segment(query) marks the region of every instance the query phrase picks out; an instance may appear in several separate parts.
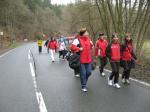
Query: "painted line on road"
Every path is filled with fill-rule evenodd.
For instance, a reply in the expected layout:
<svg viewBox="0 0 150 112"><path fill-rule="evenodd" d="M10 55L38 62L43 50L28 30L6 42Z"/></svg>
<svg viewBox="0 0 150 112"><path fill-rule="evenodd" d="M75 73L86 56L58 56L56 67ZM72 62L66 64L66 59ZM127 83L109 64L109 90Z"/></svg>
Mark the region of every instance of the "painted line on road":
<svg viewBox="0 0 150 112"><path fill-rule="evenodd" d="M135 82L137 82L143 85L150 87L150 84L143 81L138 80L138 79L131 78L129 79ZM104 69L105 71L110 73L113 72L107 69ZM119 75L122 76L122 74Z"/></svg>
<svg viewBox="0 0 150 112"><path fill-rule="evenodd" d="M47 112L46 106L41 92L39 92L38 95L39 100L39 104L40 112Z"/></svg>
<svg viewBox="0 0 150 112"><path fill-rule="evenodd" d="M30 53L31 53L29 49L28 57L29 61L31 58Z"/></svg>
<svg viewBox="0 0 150 112"><path fill-rule="evenodd" d="M32 63L33 62L29 62L30 68L31 73L33 81L34 87L35 92L38 104L39 107L39 111L42 112L48 112L43 98L42 94L39 90L37 84L36 78L35 75L35 71ZM30 57L29 61L32 61L30 60L31 58L30 52L31 54L31 51L30 50L32 49L30 49L28 54L28 59L30 54L30 56Z"/></svg>
<svg viewBox="0 0 150 112"><path fill-rule="evenodd" d="M28 54L28 58L30 61L31 58L30 54Z"/></svg>
<svg viewBox="0 0 150 112"><path fill-rule="evenodd" d="M1 55L0 54L0 58L4 57L5 56L14 50L13 48L12 50L10 50L7 52Z"/></svg>

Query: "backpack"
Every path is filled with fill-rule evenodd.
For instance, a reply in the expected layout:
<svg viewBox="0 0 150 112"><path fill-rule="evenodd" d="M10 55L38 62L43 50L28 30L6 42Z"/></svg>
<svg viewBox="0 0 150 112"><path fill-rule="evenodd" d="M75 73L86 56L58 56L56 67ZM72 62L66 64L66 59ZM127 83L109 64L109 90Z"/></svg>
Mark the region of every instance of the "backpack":
<svg viewBox="0 0 150 112"><path fill-rule="evenodd" d="M70 58L70 57L72 53L71 54L71 50L69 50L66 55L65 57L67 60L68 62Z"/></svg>
<svg viewBox="0 0 150 112"><path fill-rule="evenodd" d="M79 55L75 53L71 55L70 56L68 62L69 60L69 67L73 69L75 69L79 67L80 65L80 55Z"/></svg>

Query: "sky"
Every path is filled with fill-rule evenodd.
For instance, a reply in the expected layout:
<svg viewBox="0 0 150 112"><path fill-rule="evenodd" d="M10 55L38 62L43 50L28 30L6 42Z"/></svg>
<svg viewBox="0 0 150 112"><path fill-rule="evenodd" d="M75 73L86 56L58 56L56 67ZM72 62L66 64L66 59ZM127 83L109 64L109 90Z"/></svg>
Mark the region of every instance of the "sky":
<svg viewBox="0 0 150 112"><path fill-rule="evenodd" d="M51 3L54 4L63 4L74 3L75 0L51 0Z"/></svg>

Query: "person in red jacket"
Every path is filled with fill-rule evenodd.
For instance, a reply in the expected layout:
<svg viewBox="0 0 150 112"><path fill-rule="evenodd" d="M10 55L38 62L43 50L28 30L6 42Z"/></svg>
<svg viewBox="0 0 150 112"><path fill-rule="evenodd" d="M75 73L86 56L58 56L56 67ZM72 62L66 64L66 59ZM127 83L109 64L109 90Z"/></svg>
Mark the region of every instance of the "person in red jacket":
<svg viewBox="0 0 150 112"><path fill-rule="evenodd" d="M114 87L118 88L119 90L120 86L118 83L119 75L120 60L121 55L120 52L121 48L120 46L119 39L116 34L113 34L112 37L112 41L108 46L106 49L106 54L110 61L111 69L112 67L112 72L109 78L108 79L108 85L112 86L113 84L112 80L114 77Z"/></svg>
<svg viewBox="0 0 150 112"><path fill-rule="evenodd" d="M134 66L133 64L135 64L131 62L134 60L137 60L137 58L133 51L132 40L130 36L130 34L128 34L125 36L124 43L122 46L121 51L122 56L121 54L122 58L121 56L123 67L124 70L123 71L122 78L122 82L125 83L130 84L129 80L131 69L135 67Z"/></svg>
<svg viewBox="0 0 150 112"><path fill-rule="evenodd" d="M92 48L93 44L88 35L88 32L86 28L82 28L79 33L79 35L73 42L71 46L71 50L74 52L80 52L80 77L82 89L83 92L87 92L87 87L86 87L88 79L91 74L92 68L91 64L92 60Z"/></svg>
<svg viewBox="0 0 150 112"><path fill-rule="evenodd" d="M99 59L101 64L100 65L99 67L100 73L103 77L104 75L105 77L104 68L107 63L106 50L106 48L108 44L107 42L104 38L104 33L100 33L99 36L98 40L96 41L95 48L95 56L98 56Z"/></svg>
<svg viewBox="0 0 150 112"><path fill-rule="evenodd" d="M76 77L80 77L80 66L79 66L75 68L74 69L74 74ZM78 46L76 47L80 47L80 43L78 43L78 40L77 40L79 36L79 32L75 37L75 38L72 44L74 44L71 46L76 45ZM72 47L71 52L72 52L76 54L77 56L76 60L77 58L78 60L78 56L80 56L80 51L77 51L73 50L73 49Z"/></svg>
<svg viewBox="0 0 150 112"><path fill-rule="evenodd" d="M48 44L48 49L50 49L50 51L52 62L54 62L55 61L54 56L55 51L56 53L57 46L57 42L54 37L51 37L51 39Z"/></svg>

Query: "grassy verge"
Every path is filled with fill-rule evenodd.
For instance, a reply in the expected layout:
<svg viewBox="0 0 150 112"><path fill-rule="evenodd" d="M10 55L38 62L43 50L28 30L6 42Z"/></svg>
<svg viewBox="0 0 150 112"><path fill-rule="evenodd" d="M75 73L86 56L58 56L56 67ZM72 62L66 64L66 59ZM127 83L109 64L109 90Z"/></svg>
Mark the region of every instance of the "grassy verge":
<svg viewBox="0 0 150 112"><path fill-rule="evenodd" d="M9 45L10 50L11 49L15 48L21 45L20 43L15 42Z"/></svg>
<svg viewBox="0 0 150 112"><path fill-rule="evenodd" d="M23 43L19 42L15 42L11 44L10 43L6 43L3 45L6 45L1 48L0 49L0 55L8 51L17 47L18 47L24 43L22 42Z"/></svg>
<svg viewBox="0 0 150 112"><path fill-rule="evenodd" d="M145 57L150 59L150 41L146 41L144 44L143 49L143 54Z"/></svg>

